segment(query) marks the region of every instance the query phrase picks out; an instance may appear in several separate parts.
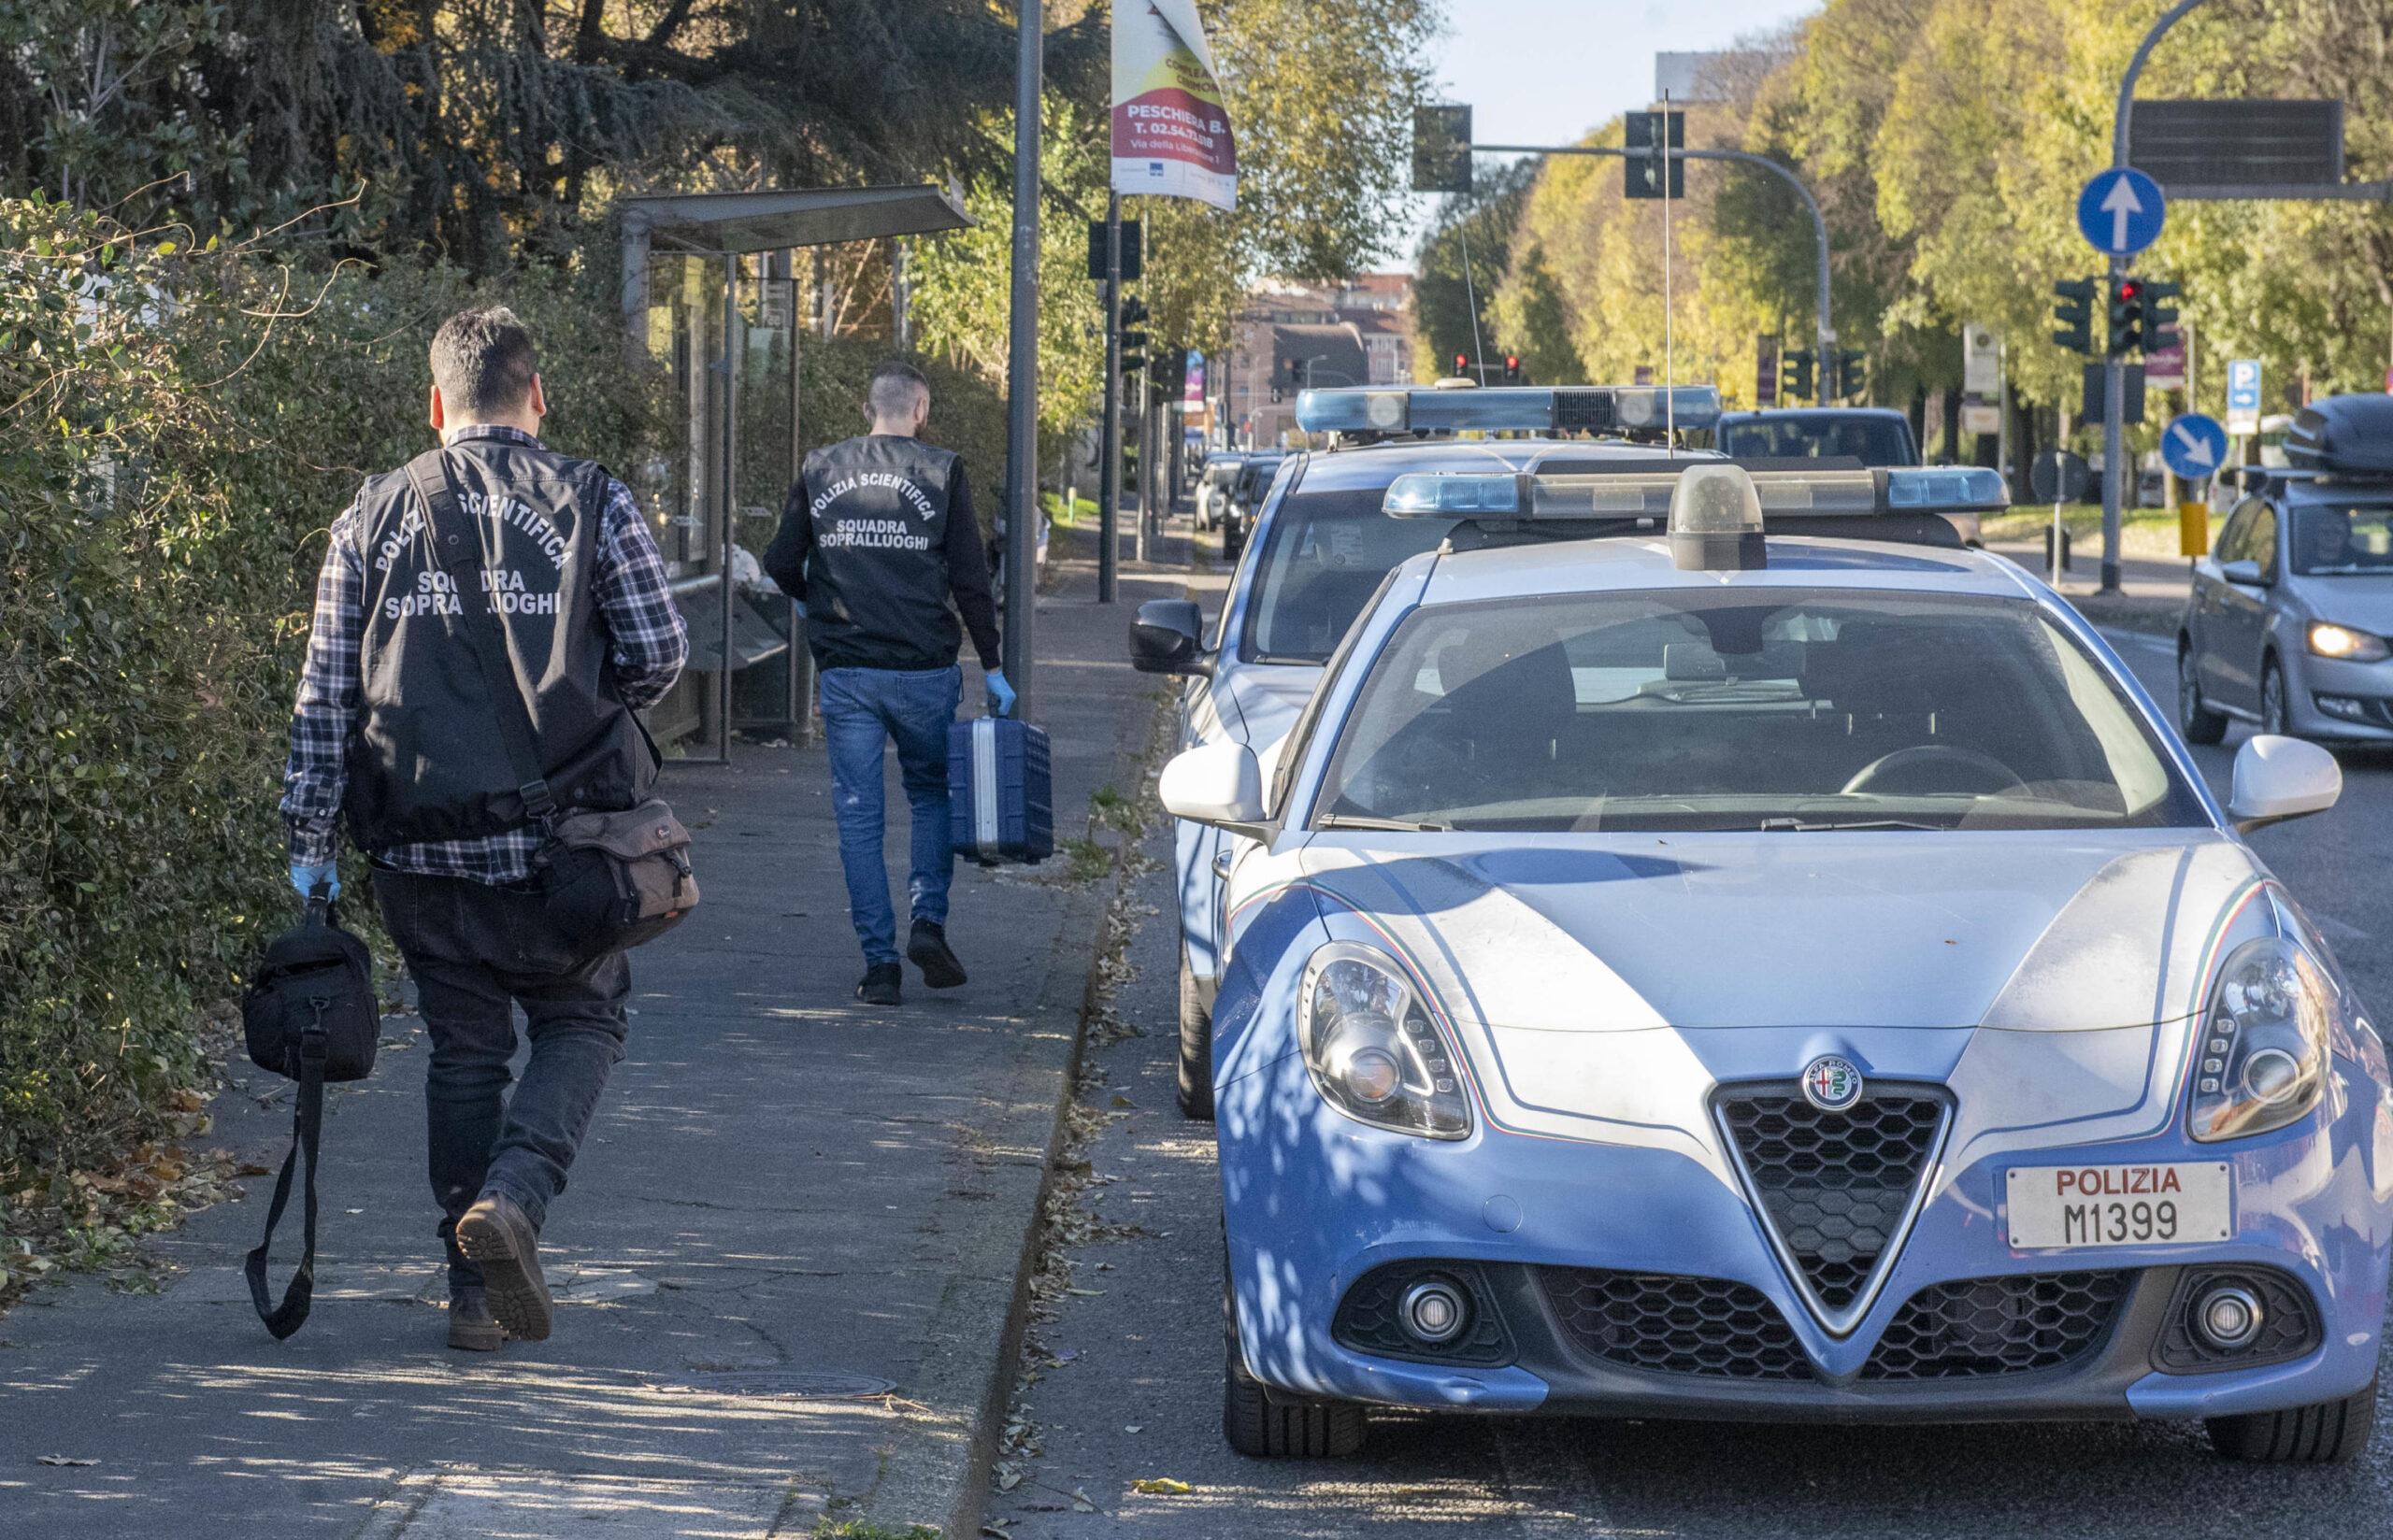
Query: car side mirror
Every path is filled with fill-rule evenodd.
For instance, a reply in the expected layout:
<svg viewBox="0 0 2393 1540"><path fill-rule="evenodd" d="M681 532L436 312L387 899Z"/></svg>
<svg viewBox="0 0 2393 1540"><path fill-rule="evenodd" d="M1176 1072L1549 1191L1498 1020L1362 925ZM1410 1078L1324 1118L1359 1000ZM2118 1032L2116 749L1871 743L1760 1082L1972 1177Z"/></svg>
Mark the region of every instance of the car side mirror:
<svg viewBox="0 0 2393 1540"><path fill-rule="evenodd" d="M2259 563L2254 560L2244 559L2223 563L2220 569L2222 578L2228 582L2249 586L2263 586L2267 581Z"/></svg>
<svg viewBox="0 0 2393 1540"><path fill-rule="evenodd" d="M1260 769L1256 756L1243 744L1225 741L1201 745L1180 753L1165 764L1159 782L1160 801L1171 816L1211 825L1260 841L1268 834Z"/></svg>
<svg viewBox="0 0 2393 1540"><path fill-rule="evenodd" d="M2273 734L2256 734L2241 747L2234 761L2228 811L2239 831L2247 832L2269 824L2326 810L2338 801L2343 781L2339 763L2328 749L2303 740Z"/></svg>
<svg viewBox="0 0 2393 1540"><path fill-rule="evenodd" d="M1130 629L1130 653L1134 667L1139 672L1167 675L1211 675L1210 662L1203 656L1201 637L1202 613L1196 602L1186 600L1163 599L1148 601L1139 606Z"/></svg>

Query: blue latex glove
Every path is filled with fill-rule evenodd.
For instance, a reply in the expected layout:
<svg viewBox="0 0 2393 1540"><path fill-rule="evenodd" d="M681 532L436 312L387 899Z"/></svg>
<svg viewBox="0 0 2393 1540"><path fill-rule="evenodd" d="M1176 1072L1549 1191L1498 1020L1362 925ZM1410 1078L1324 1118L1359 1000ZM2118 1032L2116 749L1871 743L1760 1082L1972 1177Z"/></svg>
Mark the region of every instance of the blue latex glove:
<svg viewBox="0 0 2393 1540"><path fill-rule="evenodd" d="M311 866L294 863L290 868L290 878L293 886L304 899L313 896L317 888L329 884L331 897L337 898L340 891L337 867L333 863Z"/></svg>
<svg viewBox="0 0 2393 1540"><path fill-rule="evenodd" d="M1006 678L1001 669L988 670L984 677L988 709L993 716L1010 717L1018 695Z"/></svg>

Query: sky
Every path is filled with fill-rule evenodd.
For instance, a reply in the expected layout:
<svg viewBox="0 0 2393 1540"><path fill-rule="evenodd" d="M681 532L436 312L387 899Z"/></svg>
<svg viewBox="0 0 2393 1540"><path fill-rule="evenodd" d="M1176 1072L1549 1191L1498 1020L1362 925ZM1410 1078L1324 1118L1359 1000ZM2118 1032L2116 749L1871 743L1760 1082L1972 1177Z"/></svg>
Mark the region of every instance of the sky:
<svg viewBox="0 0 2393 1540"><path fill-rule="evenodd" d="M1816 11L1819 0L1445 0L1449 26L1434 50L1442 100L1474 107L1473 137L1483 143L1562 144L1624 110L1651 104L1655 53L1725 49L1742 36ZM1436 200L1417 199L1413 233L1403 241L1398 264L1408 267Z"/></svg>

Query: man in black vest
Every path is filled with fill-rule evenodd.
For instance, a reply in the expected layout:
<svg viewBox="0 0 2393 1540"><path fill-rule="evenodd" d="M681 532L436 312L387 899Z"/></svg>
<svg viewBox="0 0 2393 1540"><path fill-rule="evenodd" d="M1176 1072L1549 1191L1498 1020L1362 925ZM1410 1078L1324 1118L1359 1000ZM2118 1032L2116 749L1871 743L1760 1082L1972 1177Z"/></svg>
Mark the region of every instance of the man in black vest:
<svg viewBox="0 0 2393 1540"><path fill-rule="evenodd" d="M687 638L649 528L627 490L596 464L551 451L537 435L546 406L529 334L507 309L464 311L442 324L431 347L430 425L442 435L444 465L481 550L481 593L460 593L435 553L425 508L404 470L371 478L331 530L294 714L282 807L289 826L292 883L303 893L337 881L334 862L339 815L371 860L379 907L414 980L432 1050L427 1079L429 1167L450 1272L449 1346L478 1350L550 1334L551 1307L536 1241L624 1041L628 969L621 954L579 966L547 916L532 862L540 841L494 721L497 708L463 631L467 604L494 611L559 806L631 807L650 792L658 761L634 712L662 696L687 661ZM532 1054L509 1099L514 1004L525 1011Z"/></svg>
<svg viewBox="0 0 2393 1540"><path fill-rule="evenodd" d="M821 674L821 700L852 918L868 965L856 995L869 1005L899 1004L901 977L883 849L883 761L885 743L895 739L910 811L910 930L906 952L932 989L960 986L967 977L943 935L953 865L948 807L947 737L962 692L958 657L963 629L968 629L983 669L991 711L1004 715L1015 697L1001 670L995 604L967 476L958 455L919 438L931 404L927 380L913 366L893 360L875 370L867 390L868 433L810 452L761 564L807 616L809 640Z"/></svg>

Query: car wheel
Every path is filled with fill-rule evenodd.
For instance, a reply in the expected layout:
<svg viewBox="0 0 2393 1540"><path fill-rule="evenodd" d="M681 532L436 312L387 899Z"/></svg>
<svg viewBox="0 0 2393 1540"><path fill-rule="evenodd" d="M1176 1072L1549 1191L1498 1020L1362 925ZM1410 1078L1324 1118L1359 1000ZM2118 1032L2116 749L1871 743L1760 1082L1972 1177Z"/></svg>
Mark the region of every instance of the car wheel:
<svg viewBox="0 0 2393 1540"><path fill-rule="evenodd" d="M1236 1329L1236 1306L1225 1258L1224 1307L1225 1336L1224 1429L1226 1440L1235 1452L1256 1459L1345 1459L1359 1454L1364 1441L1365 1413L1359 1405L1268 1391L1247 1369Z"/></svg>
<svg viewBox="0 0 2393 1540"><path fill-rule="evenodd" d="M2288 734L2286 689L2282 668L2272 658L2263 662L2260 695L2260 732L2273 734Z"/></svg>
<svg viewBox="0 0 2393 1540"><path fill-rule="evenodd" d="M2243 1414L2208 1419L2205 1426L2216 1453L2230 1459L2280 1463L2343 1463L2357 1458L2369 1444L2376 1414L2378 1385L2373 1379L2363 1390L2341 1400L2281 1411Z"/></svg>
<svg viewBox="0 0 2393 1540"><path fill-rule="evenodd" d="M2202 700L2190 639L2180 638L2177 653L2178 700L2181 733L2189 743L2214 746L2223 739L2228 722L2224 715L2208 707Z"/></svg>
<svg viewBox="0 0 2393 1540"><path fill-rule="evenodd" d="M1203 1005L1183 951L1179 968L1179 1035L1177 1103L1184 1117L1193 1120L1210 1120L1214 1117L1213 1091L1211 1081L1211 1022L1209 1009Z"/></svg>

